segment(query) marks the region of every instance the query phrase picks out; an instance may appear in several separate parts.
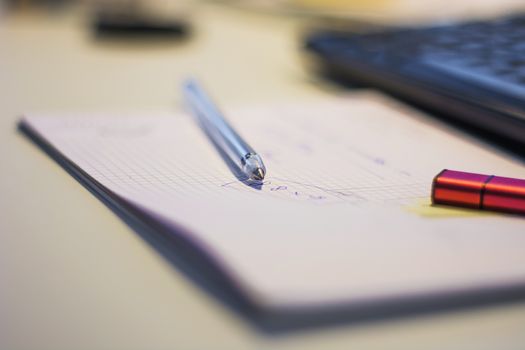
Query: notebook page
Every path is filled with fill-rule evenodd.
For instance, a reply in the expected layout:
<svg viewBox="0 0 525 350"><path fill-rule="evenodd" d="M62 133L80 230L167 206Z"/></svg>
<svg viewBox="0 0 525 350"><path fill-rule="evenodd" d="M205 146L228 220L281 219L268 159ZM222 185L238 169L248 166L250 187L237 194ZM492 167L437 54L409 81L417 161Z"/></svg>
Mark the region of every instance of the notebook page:
<svg viewBox="0 0 525 350"><path fill-rule="evenodd" d="M262 187L256 188L239 181L191 118L184 113L131 116L92 115L61 117L37 115L27 117L26 121L63 154L108 189L139 206L188 229L192 238L219 261L238 280L240 285L262 304L279 305L343 302L411 294L510 284L525 281L525 259L521 248L525 242L523 218L472 211L435 208L429 206L430 183L435 175L444 168L525 178L523 166L439 127L426 118L379 95L361 94L355 96L281 105L227 110L226 114L238 130L263 157L268 173Z"/></svg>

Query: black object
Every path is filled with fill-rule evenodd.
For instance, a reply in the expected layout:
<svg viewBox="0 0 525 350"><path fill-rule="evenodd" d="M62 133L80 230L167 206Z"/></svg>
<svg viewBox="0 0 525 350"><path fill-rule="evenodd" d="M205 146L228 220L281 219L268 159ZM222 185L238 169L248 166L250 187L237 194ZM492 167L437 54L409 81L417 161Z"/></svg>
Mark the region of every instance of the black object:
<svg viewBox="0 0 525 350"><path fill-rule="evenodd" d="M321 31L310 34L306 40L306 49L317 57L320 64L327 74L340 80L357 82L379 88L421 106L444 113L448 116L500 137L519 146L518 153L524 153L525 149L525 14L491 20L475 21L418 28L385 29L363 33Z"/></svg>
<svg viewBox="0 0 525 350"><path fill-rule="evenodd" d="M96 15L93 24L95 35L99 38L125 38L130 39L139 38L161 38L170 39L172 38L181 39L185 37L189 34L189 24L183 20L175 19L168 20L156 18L139 14L121 14L101 13Z"/></svg>

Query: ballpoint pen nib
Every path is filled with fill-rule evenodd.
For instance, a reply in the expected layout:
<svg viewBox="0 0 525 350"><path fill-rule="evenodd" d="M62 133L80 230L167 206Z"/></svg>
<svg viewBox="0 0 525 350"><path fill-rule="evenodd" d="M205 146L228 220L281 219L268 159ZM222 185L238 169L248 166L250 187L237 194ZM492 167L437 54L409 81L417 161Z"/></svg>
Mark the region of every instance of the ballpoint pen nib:
<svg viewBox="0 0 525 350"><path fill-rule="evenodd" d="M252 177L250 177L254 180L260 181L264 179L265 173L263 169L261 168L256 168L252 173Z"/></svg>

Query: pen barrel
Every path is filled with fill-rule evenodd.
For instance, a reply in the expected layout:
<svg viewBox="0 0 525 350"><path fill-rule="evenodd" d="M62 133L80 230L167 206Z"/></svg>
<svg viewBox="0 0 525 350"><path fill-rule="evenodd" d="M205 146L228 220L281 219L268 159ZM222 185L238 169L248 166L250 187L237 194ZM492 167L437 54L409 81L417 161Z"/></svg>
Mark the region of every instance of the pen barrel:
<svg viewBox="0 0 525 350"><path fill-rule="evenodd" d="M441 204L458 206L477 209L484 209L525 214L525 180L490 175L476 174L445 169L435 177L432 186L432 202L435 204Z"/></svg>
<svg viewBox="0 0 525 350"><path fill-rule="evenodd" d="M256 153L251 146L247 144L227 121L208 95L200 88L196 82L190 80L185 83L183 91L188 105L197 119L201 127L206 133L223 157L226 157L242 171L249 178L260 177L264 177L266 170L261 158Z"/></svg>
<svg viewBox="0 0 525 350"><path fill-rule="evenodd" d="M218 109L207 104L208 100L199 99L190 94L187 99L191 102L189 107L193 110L194 114L197 118L200 126L212 140L215 145L220 149L233 161L240 167L244 156L251 153L255 154L255 152L238 134L226 121L224 117Z"/></svg>

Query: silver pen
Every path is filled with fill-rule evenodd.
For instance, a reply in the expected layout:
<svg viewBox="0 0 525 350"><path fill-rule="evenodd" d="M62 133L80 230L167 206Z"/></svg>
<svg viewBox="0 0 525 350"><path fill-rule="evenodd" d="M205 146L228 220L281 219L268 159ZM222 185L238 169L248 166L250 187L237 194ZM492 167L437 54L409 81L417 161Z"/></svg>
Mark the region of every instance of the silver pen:
<svg viewBox="0 0 525 350"><path fill-rule="evenodd" d="M266 169L261 158L240 136L227 122L220 111L214 104L211 99L203 90L196 81L189 79L183 83L183 94L186 102L199 122L213 142L246 177L249 181L260 181L264 179L266 173Z"/></svg>

